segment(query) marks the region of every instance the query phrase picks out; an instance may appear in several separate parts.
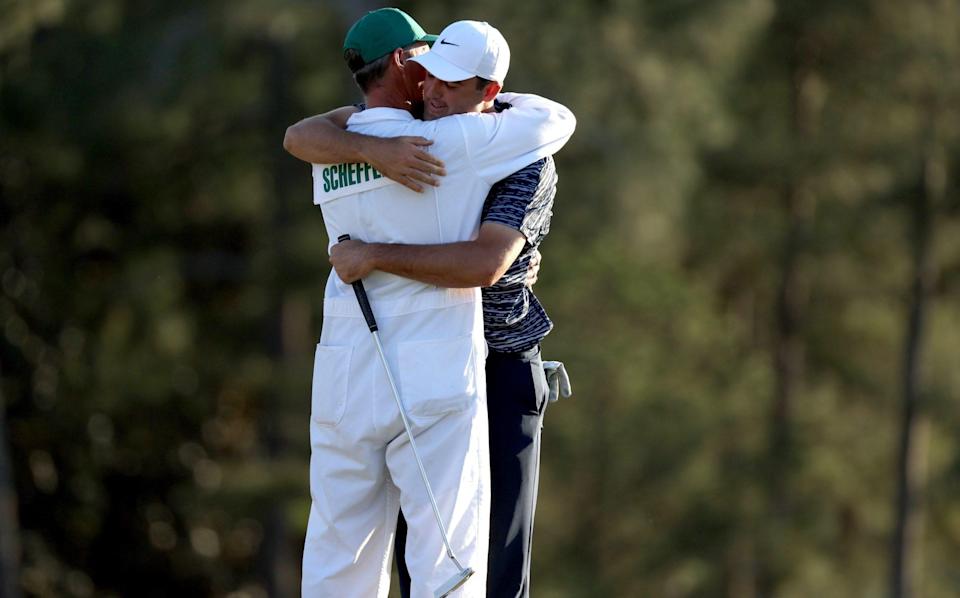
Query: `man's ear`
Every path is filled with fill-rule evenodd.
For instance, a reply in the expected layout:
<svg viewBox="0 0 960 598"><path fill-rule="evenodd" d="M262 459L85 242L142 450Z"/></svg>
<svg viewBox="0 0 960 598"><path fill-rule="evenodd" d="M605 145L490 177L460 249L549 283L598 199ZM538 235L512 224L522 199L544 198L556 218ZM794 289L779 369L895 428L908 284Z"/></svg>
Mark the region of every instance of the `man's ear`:
<svg viewBox="0 0 960 598"><path fill-rule="evenodd" d="M405 51L401 48L396 48L392 53L392 62L394 66L402 68L404 64L405 60L403 55Z"/></svg>
<svg viewBox="0 0 960 598"><path fill-rule="evenodd" d="M494 100L497 95L499 94L502 89L502 85L497 82L490 82L484 89L483 101L488 102Z"/></svg>

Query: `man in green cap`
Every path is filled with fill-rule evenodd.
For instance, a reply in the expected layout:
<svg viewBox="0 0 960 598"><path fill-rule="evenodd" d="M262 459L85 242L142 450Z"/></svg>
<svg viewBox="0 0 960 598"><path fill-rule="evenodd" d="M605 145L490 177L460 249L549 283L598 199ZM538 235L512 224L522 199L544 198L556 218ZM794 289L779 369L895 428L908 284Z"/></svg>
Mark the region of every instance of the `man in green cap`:
<svg viewBox="0 0 960 598"><path fill-rule="evenodd" d="M574 131L575 119L563 106L535 96L500 94L514 106L498 116L492 109L509 63L509 49L499 32L485 23L459 22L447 27L446 52L423 64L432 72L431 116L454 115L427 123L413 119L423 74L414 63L425 55L428 37L408 16L392 9L368 14L348 32L344 56L366 98L367 110L343 109L333 119L349 120L350 132L320 134L326 141L310 147L327 124L314 117L291 128L284 145L293 155L314 163L315 201L321 207L331 244L343 233L368 242L413 243L437 253L483 238L510 249L498 259L522 271L548 227L554 177L543 161L560 148ZM410 524L406 559L412 576L411 596L428 596L451 573L423 491L409 466L409 449L396 433L396 415L378 389L376 363L348 285L332 274L325 293L323 334L316 353L312 429L311 491L313 499L304 557L304 596L386 596L389 559L382 554L390 546L398 501ZM363 276L384 335L387 355L400 380L401 395L413 417L417 440L456 554L478 572L457 595L484 597L489 499L486 398L482 359L487 353L477 289L441 287L480 287L488 274L432 280L431 275L380 266ZM486 223L478 239L480 211L493 184L524 167L540 163L531 181L545 177L533 221L516 215L517 230ZM390 181L368 163L381 145L360 134L394 138L394 147L417 158L407 164L424 178L408 175L403 184L411 188L445 172L443 183L419 195ZM538 428L545 398L531 372L542 378L538 348L514 352L538 406L530 416L531 428ZM542 327L500 341L537 343L551 326L542 311L522 321ZM422 150L427 138L434 140L432 156ZM475 81L436 81L440 75ZM461 272L475 271L474 264L463 262ZM321 164L346 159L358 164ZM502 209L497 218L513 221Z"/></svg>
<svg viewBox="0 0 960 598"><path fill-rule="evenodd" d="M284 141L284 148L293 155L310 163L367 162L385 176L415 191L422 191L425 186L435 186L444 171L442 162L425 151L432 141L419 136L404 136L381 138L345 131L347 120L358 111L358 107L344 107L324 114L307 118L288 128ZM391 100L411 111L418 118L422 117L423 102L421 89L425 71L417 64L407 62L407 58L427 51L438 36L427 34L414 19L399 9L383 8L369 13L354 24L348 32L344 44L344 58L360 89L365 92L370 83L384 74L390 61L395 59L403 70L404 84L396 93L400 96Z"/></svg>

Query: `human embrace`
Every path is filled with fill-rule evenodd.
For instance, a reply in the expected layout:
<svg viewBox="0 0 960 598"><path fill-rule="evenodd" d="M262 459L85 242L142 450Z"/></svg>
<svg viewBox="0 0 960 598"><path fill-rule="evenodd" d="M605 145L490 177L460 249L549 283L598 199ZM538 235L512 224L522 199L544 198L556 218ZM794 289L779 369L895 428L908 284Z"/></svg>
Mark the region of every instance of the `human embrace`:
<svg viewBox="0 0 960 598"><path fill-rule="evenodd" d="M325 289L322 332L315 354L310 425L310 511L303 556L302 595L306 598L387 598L390 582L391 554L396 553L403 596L509 597L530 595L530 562L542 423L549 393L538 346L553 325L529 286L536 280L540 243L549 231L557 179L552 157L573 135L576 119L566 107L536 95L501 92L511 59L508 44L497 29L481 21L457 21L432 37L402 10L382 9L365 14L347 33L343 55L366 102L306 119L289 128L283 145L292 155L313 164L314 200L323 213L333 268ZM374 343L350 284L363 281L380 332ZM458 573L458 560L475 572L456 590L442 590ZM434 495L430 497L418 461Z"/></svg>

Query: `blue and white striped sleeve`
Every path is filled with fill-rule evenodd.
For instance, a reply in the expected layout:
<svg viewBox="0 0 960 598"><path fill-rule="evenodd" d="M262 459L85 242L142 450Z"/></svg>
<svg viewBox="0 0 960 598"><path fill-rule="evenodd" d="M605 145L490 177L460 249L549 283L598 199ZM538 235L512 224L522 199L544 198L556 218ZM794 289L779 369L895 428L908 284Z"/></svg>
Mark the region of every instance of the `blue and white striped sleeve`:
<svg viewBox="0 0 960 598"><path fill-rule="evenodd" d="M485 203L481 221L502 224L522 233L530 245L536 246L548 232L556 188L557 177L553 157L547 157L525 167L496 183L491 189Z"/></svg>

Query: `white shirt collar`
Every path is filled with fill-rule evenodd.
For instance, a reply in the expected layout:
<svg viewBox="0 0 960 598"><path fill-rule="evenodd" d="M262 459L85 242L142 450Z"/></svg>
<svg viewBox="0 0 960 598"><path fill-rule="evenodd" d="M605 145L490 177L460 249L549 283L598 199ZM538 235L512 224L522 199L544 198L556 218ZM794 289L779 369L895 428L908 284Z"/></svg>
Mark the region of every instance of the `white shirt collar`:
<svg viewBox="0 0 960 598"><path fill-rule="evenodd" d="M348 120L348 124L361 124L388 121L410 121L415 120L413 116L408 110L386 107L378 107L374 108L368 108L352 115Z"/></svg>

